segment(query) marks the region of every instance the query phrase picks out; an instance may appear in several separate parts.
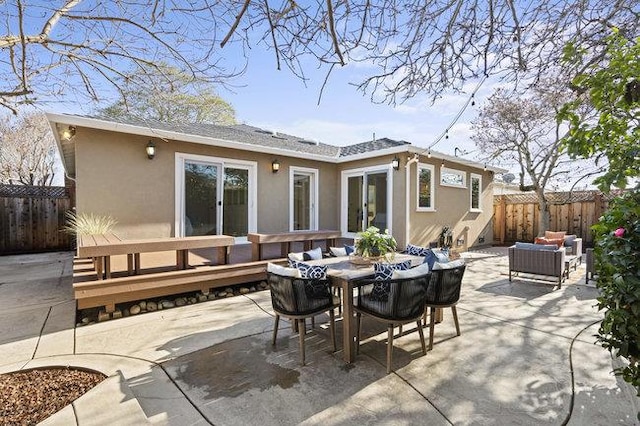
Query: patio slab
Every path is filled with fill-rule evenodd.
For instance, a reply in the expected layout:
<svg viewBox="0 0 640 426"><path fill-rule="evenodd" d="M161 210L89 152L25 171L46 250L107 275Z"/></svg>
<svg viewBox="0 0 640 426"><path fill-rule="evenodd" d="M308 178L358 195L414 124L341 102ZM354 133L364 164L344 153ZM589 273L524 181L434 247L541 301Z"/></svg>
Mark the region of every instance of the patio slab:
<svg viewBox="0 0 640 426"><path fill-rule="evenodd" d="M0 257L0 322L0 373L33 367L67 365L95 369L110 376L121 375L120 385L127 398L110 398L114 379L93 389L90 397L76 400L78 412L112 411L120 424L140 424L139 409L149 423L167 425L200 424L234 425L239 424L458 424L502 424L637 425L640 408L634 389L610 372L622 363L593 342L601 315L595 307L596 288L584 285L584 264L561 287L516 278L509 283L503 248L463 253L468 262L458 311L462 336L456 337L450 310L445 310L443 322L436 326L434 349L423 356L415 326L407 325L394 341L393 372L386 376L386 331L383 325L364 319L362 346L354 364L343 364L341 351L332 353L325 315L316 318L316 328L307 335L307 366L300 366L298 341L288 322L282 320L276 347L271 346L273 314L268 290L75 328L75 310L71 295L71 253ZM95 415L73 416L68 407L57 418L64 424L101 424ZM140 407L127 418L131 402L134 397Z"/></svg>

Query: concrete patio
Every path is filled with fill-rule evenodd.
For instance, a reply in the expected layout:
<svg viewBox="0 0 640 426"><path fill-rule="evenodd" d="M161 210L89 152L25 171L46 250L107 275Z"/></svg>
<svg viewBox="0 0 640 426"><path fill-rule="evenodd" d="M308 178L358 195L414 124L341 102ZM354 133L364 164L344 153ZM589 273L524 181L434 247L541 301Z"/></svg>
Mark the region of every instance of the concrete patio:
<svg viewBox="0 0 640 426"><path fill-rule="evenodd" d="M450 310L445 310L443 322L436 326L434 349L422 357L418 334L406 329L394 343L393 373L385 375L385 327L365 319L362 346L354 364L345 365L340 352L332 353L325 318L317 318L315 330L307 334L307 366L299 366L298 342L287 321L282 322L276 347L270 345L273 317L268 290L75 328L75 307L71 290L72 252L0 257L0 373L42 366L63 365L87 367L105 373L109 378L42 424L52 425L153 424L181 425L200 424L230 425L351 424L510 424L590 425L637 424L640 407L634 389L610 372L622 363L593 342L601 316L595 308L597 291L592 283L585 285L583 264L560 289L549 283L507 278L506 247L463 253L468 265L458 310L462 335L456 338Z"/></svg>

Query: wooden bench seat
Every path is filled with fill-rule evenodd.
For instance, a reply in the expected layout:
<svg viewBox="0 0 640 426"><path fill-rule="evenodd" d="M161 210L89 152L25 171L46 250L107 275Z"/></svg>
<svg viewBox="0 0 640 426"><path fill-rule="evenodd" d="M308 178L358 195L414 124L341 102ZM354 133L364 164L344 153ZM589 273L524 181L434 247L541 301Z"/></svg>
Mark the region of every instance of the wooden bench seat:
<svg viewBox="0 0 640 426"><path fill-rule="evenodd" d="M124 240L113 234L100 234L98 235L84 235L79 238L78 257L94 258L95 269L99 280L103 278L103 270L105 278L110 279L110 257L116 255L127 255L128 271L129 275L140 273L140 254L144 253L168 251L176 251L176 268L180 270L189 268L188 253L190 249L213 248L218 248L218 263L227 264L229 248L235 241L234 237L223 235L208 236L174 237L128 240Z"/></svg>
<svg viewBox="0 0 640 426"><path fill-rule="evenodd" d="M342 236L341 231L323 230L316 231L298 231L283 233L274 233L270 234L260 233L249 233L247 237L248 241L252 243L252 259L255 261L263 259L263 244L281 243L281 256L285 258L291 250L291 243L298 242L303 242L305 251L311 249L314 241L326 241L326 251L328 251L330 246L334 246L336 239Z"/></svg>
<svg viewBox="0 0 640 426"><path fill-rule="evenodd" d="M73 283L74 296L77 301L77 309L83 309L104 306L107 312L113 312L117 303L129 302L148 298L166 296L193 291L200 291L207 295L211 288L216 288L245 283L266 280L266 271L267 263L272 262L286 264L286 259L275 260L200 267L195 269L146 274L86 282Z"/></svg>

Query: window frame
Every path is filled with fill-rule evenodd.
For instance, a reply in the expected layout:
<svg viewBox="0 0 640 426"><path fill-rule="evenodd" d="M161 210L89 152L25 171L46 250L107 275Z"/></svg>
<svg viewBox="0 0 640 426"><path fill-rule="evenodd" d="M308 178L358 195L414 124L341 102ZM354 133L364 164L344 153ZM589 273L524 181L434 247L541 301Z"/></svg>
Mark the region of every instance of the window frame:
<svg viewBox="0 0 640 426"><path fill-rule="evenodd" d="M467 173L464 171L456 169L445 167L447 166L441 166L440 171L440 178L439 176L440 185L454 188L465 189L467 188L467 178L466 180ZM455 175L460 176L462 180L462 184L455 184L444 182L443 179L446 174L451 174Z"/></svg>
<svg viewBox="0 0 640 426"><path fill-rule="evenodd" d="M417 167L416 182L416 212L436 212L435 203L435 166L431 164L419 163ZM420 189L421 171L423 170L427 170L431 173L430 192L431 198L430 196L431 206L429 207L424 207L420 205Z"/></svg>
<svg viewBox="0 0 640 426"><path fill-rule="evenodd" d="M470 173L470 182L469 186L470 192L470 207L469 212L483 212L482 205L482 175L473 173ZM474 179L478 179L478 206L476 207L473 206L473 183Z"/></svg>

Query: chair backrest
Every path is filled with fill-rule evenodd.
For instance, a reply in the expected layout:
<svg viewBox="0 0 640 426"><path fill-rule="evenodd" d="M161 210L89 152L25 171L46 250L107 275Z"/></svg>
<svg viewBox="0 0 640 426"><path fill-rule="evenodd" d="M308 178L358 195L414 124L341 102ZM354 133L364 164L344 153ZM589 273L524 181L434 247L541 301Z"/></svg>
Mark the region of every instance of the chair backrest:
<svg viewBox="0 0 640 426"><path fill-rule="evenodd" d="M278 313L285 315L308 315L317 312L321 312L326 310L333 306L333 297L330 291L330 284L328 280L310 279L283 276L268 272L267 276L270 289L273 309Z"/></svg>
<svg viewBox="0 0 640 426"><path fill-rule="evenodd" d="M448 269L439 269L433 270L427 291L426 300L426 304L432 306L442 305L443 306L455 304L459 300L462 280L466 266L465 264L457 267Z"/></svg>
<svg viewBox="0 0 640 426"><path fill-rule="evenodd" d="M358 301L358 308L363 311L371 313L379 317L387 319L401 321L419 317L423 314L426 295L431 273L420 276L409 278L385 280L365 279L356 281L354 284L358 289L357 299ZM387 297L381 297L374 292L374 286L387 286Z"/></svg>

